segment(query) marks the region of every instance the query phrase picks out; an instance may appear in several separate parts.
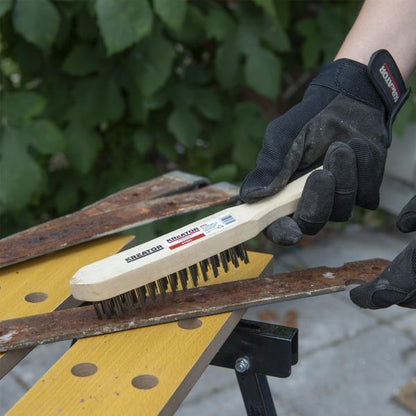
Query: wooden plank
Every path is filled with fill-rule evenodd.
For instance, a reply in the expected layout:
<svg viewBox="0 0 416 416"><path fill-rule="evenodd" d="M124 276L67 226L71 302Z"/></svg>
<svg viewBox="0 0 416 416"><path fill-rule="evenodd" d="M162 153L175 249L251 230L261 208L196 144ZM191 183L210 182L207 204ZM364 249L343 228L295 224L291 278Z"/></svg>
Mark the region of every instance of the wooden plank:
<svg viewBox="0 0 416 416"><path fill-rule="evenodd" d="M132 241L132 236L115 236L106 238L96 242L91 242L19 264L0 270L0 320L32 315L51 311L57 308L70 296L69 279L77 269L81 266L119 251L128 243ZM16 352L12 354L0 354L0 378L5 374L31 350Z"/></svg>
<svg viewBox="0 0 416 416"><path fill-rule="evenodd" d="M416 380L414 380L402 387L399 391L394 397L395 401L408 410L412 415L416 415Z"/></svg>
<svg viewBox="0 0 416 416"><path fill-rule="evenodd" d="M162 195L155 196L156 191L167 193L169 188L152 184L145 192L135 189L140 186L131 188L116 194L74 213L47 222L23 231L0 240L0 267L2 267L65 248L153 221L221 204L225 204L235 201L238 195L238 187L228 184L216 184L178 194L162 196ZM147 200L140 200L145 196L151 198ZM184 190L183 183L180 191Z"/></svg>
<svg viewBox="0 0 416 416"><path fill-rule="evenodd" d="M320 267L230 282L192 289L175 293L167 293L165 297L157 296L155 300L149 299L144 309L137 307L121 317L109 319L98 319L92 305L18 318L0 322L0 351L31 347L39 344L105 334L158 324L237 310L285 300L308 297L345 290L350 283L360 284L368 282L377 277L390 262L382 259L371 259L344 264L340 267Z"/></svg>
<svg viewBox="0 0 416 416"><path fill-rule="evenodd" d="M29 414L34 415L69 415L74 416L83 414L94 415L172 415L230 333L238 322L244 311L231 312L178 323L171 323L79 340L27 393L9 412L9 416ZM217 279L210 279L208 283L235 280L258 275L270 264L272 255L250 253L251 262L226 274L222 273ZM94 374L82 377L73 374L88 373L97 369ZM156 382L155 386L150 388Z"/></svg>

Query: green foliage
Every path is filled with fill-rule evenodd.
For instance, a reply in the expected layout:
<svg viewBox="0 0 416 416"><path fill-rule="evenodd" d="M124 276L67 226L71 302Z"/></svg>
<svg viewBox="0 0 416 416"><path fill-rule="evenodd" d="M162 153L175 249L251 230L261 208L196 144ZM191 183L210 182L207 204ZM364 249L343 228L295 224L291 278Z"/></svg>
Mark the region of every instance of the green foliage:
<svg viewBox="0 0 416 416"><path fill-rule="evenodd" d="M79 208L115 191L172 169L180 169L209 177L214 181L240 181L253 166L268 121L298 101L308 81L323 62L331 59L350 26L359 7L358 2L297 2L286 0L86 0L72 1L50 0L0 0L0 197L1 235L7 234ZM401 124L416 117L414 103L405 106Z"/></svg>
<svg viewBox="0 0 416 416"><path fill-rule="evenodd" d="M13 23L16 30L23 38L37 46L44 51L48 51L56 37L59 28L60 20L59 14L53 4L48 0L37 0L37 2L21 0L16 0L13 12Z"/></svg>
<svg viewBox="0 0 416 416"><path fill-rule="evenodd" d="M153 15L147 0L136 1L126 0L97 0L96 5L96 10L99 26L109 55L113 54L122 50L136 43L151 32L153 20Z"/></svg>

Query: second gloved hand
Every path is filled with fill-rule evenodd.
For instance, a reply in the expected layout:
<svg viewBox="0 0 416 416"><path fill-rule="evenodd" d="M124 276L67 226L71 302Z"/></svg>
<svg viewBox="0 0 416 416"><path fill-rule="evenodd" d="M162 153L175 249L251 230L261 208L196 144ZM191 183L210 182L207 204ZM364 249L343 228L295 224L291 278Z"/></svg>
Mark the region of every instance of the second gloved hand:
<svg viewBox="0 0 416 416"><path fill-rule="evenodd" d="M379 190L383 176L386 156L391 138L391 122L408 95L399 71L388 51L378 51L373 56L368 66L346 59L340 59L324 66L319 75L312 81L301 102L282 116L271 122L266 131L262 148L258 156L256 167L245 179L240 190L240 196L243 201L250 203L275 193L284 187L289 181L323 163L324 169L311 173L294 216L282 218L268 228L265 233L275 242L286 245L297 243L303 234L315 235L329 221L346 221L350 217L354 204L374 210L379 204Z"/></svg>
<svg viewBox="0 0 416 416"><path fill-rule="evenodd" d="M403 307L416 308L416 241L412 241L378 277L371 282L358 286L350 291L350 298L354 303L362 308L374 309L385 308L395 304ZM405 232L416 231L416 197L414 197L403 209L398 218L397 225L400 231Z"/></svg>

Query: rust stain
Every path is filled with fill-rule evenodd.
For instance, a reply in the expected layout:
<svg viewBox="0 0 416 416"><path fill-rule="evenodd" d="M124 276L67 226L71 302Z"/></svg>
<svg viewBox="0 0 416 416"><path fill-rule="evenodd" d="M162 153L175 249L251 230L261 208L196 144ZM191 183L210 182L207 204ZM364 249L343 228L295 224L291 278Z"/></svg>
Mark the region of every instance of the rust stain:
<svg viewBox="0 0 416 416"><path fill-rule="evenodd" d="M283 325L290 327L297 327L298 323L298 313L297 309L293 308L294 309L291 309L286 312L284 321Z"/></svg>
<svg viewBox="0 0 416 416"><path fill-rule="evenodd" d="M214 185L197 188L191 183L181 182L174 178L170 180L163 176L158 179L164 185L157 188L154 187L155 178L150 184L141 184L120 192L72 214L52 220L0 240L0 267L2 267L88 241L152 221L221 204L229 203L237 199L237 188L233 191L223 189ZM160 194L153 193L156 188Z"/></svg>
<svg viewBox="0 0 416 416"><path fill-rule="evenodd" d="M262 321L271 322L280 322L280 318L279 314L273 311L269 310L262 310L264 311L260 311L257 315L257 318Z"/></svg>
<svg viewBox="0 0 416 416"><path fill-rule="evenodd" d="M93 306L86 306L8 320L0 322L0 352L34 346L40 344L75 338L80 338L191 318L231 311L248 307L264 305L280 301L299 298L345 290L350 281L368 282L377 277L381 269L389 264L388 260L373 259L351 263L337 268L321 267L310 269L208 286L167 294L165 300L159 295L143 309L137 308L124 316L110 319L97 319ZM298 312L295 308L289 310L283 318L285 324L292 327L297 326ZM332 279L322 277L325 272L333 272L336 277Z"/></svg>

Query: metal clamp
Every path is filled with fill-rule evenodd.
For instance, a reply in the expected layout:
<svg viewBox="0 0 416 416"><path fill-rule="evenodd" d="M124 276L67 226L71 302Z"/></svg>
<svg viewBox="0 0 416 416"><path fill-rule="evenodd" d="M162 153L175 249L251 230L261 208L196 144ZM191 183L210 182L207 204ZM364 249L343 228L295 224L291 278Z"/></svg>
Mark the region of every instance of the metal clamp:
<svg viewBox="0 0 416 416"><path fill-rule="evenodd" d="M266 375L283 378L288 377L291 373L291 366L296 364L298 360L298 329L248 320L241 320L211 362L212 365L234 369L235 371L248 416L276 416L276 412Z"/></svg>

